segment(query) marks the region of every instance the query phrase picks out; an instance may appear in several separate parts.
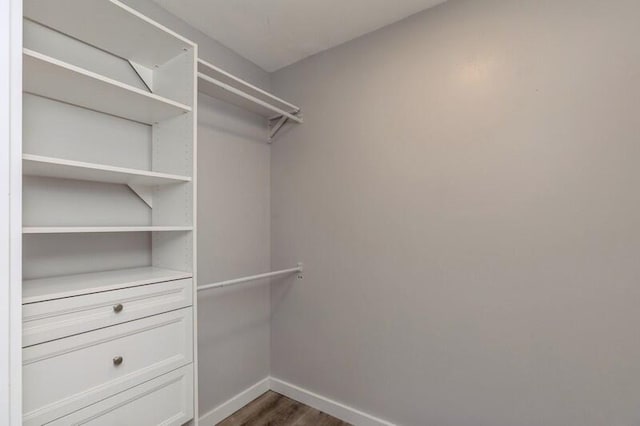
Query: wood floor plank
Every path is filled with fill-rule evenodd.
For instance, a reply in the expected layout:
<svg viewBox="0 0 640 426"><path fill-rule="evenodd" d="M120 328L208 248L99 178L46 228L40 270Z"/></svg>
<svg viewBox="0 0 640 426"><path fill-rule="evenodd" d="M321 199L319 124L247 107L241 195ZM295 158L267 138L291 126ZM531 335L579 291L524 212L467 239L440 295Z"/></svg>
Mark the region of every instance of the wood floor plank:
<svg viewBox="0 0 640 426"><path fill-rule="evenodd" d="M246 406L236 412L217 425L220 426L349 426L351 425L322 412L272 391L269 391L264 394Z"/></svg>
<svg viewBox="0 0 640 426"><path fill-rule="evenodd" d="M279 394L270 391L265 393L241 409L232 414L231 416L216 425L219 426L234 426L245 425L248 418L254 416L258 413L270 410L277 402Z"/></svg>
<svg viewBox="0 0 640 426"><path fill-rule="evenodd" d="M349 424L338 419L330 415L320 411L313 409L303 416L295 423L291 426L350 426Z"/></svg>
<svg viewBox="0 0 640 426"><path fill-rule="evenodd" d="M252 418L250 425L263 426L289 426L295 424L295 422L307 413L311 408L305 405L281 395L279 395L279 399L274 409L264 415Z"/></svg>

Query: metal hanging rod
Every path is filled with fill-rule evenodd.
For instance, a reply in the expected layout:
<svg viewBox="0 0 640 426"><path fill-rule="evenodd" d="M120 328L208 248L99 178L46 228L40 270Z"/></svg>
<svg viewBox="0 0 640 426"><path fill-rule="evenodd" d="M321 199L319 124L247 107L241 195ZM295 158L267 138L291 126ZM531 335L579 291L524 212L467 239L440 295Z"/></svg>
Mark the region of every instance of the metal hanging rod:
<svg viewBox="0 0 640 426"><path fill-rule="evenodd" d="M201 286L198 286L197 290L199 291L211 289L215 288L219 288L261 279L303 271L303 264L298 262L297 267L293 268L287 269L266 273L250 276L234 279L218 282Z"/></svg>
<svg viewBox="0 0 640 426"><path fill-rule="evenodd" d="M295 122L300 124L303 123L303 118L298 115L301 111L296 110L288 112L265 101L249 94L237 88L211 77L201 72L198 72L197 77L222 89L250 102L261 107L278 116L285 116ZM204 89L203 93L207 93Z"/></svg>

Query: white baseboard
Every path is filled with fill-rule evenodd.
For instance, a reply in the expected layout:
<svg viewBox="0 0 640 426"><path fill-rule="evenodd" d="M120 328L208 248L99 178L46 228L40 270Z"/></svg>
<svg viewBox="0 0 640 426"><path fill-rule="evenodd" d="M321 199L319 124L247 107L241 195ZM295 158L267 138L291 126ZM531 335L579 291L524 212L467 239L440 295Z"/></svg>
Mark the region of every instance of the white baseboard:
<svg viewBox="0 0 640 426"><path fill-rule="evenodd" d="M321 411L331 415L339 419L357 426L397 426L392 423L375 417L353 408L338 402L314 393L279 379L271 377L269 381L270 383L270 389L276 392Z"/></svg>
<svg viewBox="0 0 640 426"><path fill-rule="evenodd" d="M267 377L200 417L198 422L202 426L214 426L269 390L276 392L356 426L396 426L396 425L320 395L279 379L271 377Z"/></svg>
<svg viewBox="0 0 640 426"><path fill-rule="evenodd" d="M203 415L199 418L199 424L202 426L214 426L229 416L266 392L270 390L270 378L266 378L253 385L207 413Z"/></svg>

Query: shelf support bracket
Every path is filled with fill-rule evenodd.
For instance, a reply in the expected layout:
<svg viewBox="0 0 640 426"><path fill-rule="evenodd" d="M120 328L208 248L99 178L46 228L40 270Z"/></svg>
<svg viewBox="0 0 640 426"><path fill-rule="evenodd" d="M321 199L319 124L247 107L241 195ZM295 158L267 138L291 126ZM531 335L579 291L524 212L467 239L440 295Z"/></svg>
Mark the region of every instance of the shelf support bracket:
<svg viewBox="0 0 640 426"><path fill-rule="evenodd" d="M152 187L142 185L132 184L128 184L128 187L144 202L151 208L153 208L153 201L152 203L153 195L153 191Z"/></svg>
<svg viewBox="0 0 640 426"><path fill-rule="evenodd" d="M290 118L287 116L283 115L281 116L276 116L268 118L269 124L269 134L268 143L271 144L276 135L289 120ZM302 119L300 112L300 110L290 113L298 118Z"/></svg>
<svg viewBox="0 0 640 426"><path fill-rule="evenodd" d="M280 116L282 117L274 118L274 120L278 119L278 120L275 124L271 125L272 120L270 123L269 143L271 143L273 139L278 132L282 127L288 120L288 117L284 116Z"/></svg>
<svg viewBox="0 0 640 426"><path fill-rule="evenodd" d="M134 62L127 60L131 67L145 86L150 93L153 93L152 86L153 88L153 71Z"/></svg>

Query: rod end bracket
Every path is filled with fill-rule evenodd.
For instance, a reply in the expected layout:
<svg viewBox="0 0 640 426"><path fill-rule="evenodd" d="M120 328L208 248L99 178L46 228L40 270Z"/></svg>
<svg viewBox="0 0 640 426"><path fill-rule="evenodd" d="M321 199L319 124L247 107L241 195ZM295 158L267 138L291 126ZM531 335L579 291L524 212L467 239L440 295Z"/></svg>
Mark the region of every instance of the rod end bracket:
<svg viewBox="0 0 640 426"><path fill-rule="evenodd" d="M298 268L298 273L297 278L299 279L303 279L304 265L302 262L298 262L297 264Z"/></svg>

